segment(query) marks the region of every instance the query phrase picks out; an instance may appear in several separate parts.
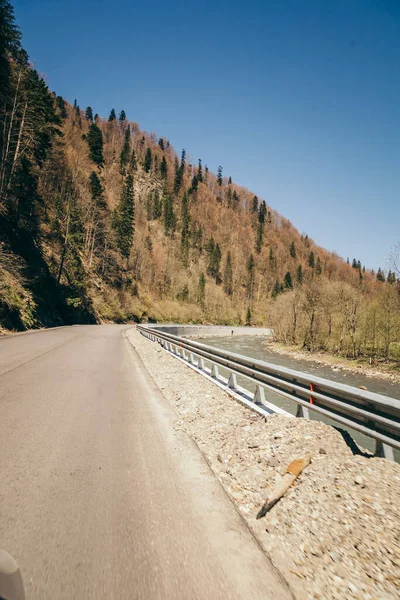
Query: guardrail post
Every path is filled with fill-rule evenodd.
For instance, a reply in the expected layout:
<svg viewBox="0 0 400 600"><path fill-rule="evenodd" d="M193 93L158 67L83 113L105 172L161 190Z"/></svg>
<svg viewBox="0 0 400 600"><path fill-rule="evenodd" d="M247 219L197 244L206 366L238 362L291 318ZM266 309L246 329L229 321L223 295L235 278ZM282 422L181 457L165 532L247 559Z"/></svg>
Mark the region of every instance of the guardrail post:
<svg viewBox="0 0 400 600"><path fill-rule="evenodd" d="M189 363L190 362L193 366L195 363L194 354L192 353L190 353Z"/></svg>
<svg viewBox="0 0 400 600"><path fill-rule="evenodd" d="M298 417L307 419L311 418L309 416L309 410L308 408L303 406L303 405L298 404L297 407L296 417Z"/></svg>
<svg viewBox="0 0 400 600"><path fill-rule="evenodd" d="M183 359L186 360L187 360L187 357L185 349L182 348L181 354Z"/></svg>
<svg viewBox="0 0 400 600"><path fill-rule="evenodd" d="M237 378L235 373L231 373L229 377L228 384L228 388L233 390L237 389Z"/></svg>
<svg viewBox="0 0 400 600"><path fill-rule="evenodd" d="M205 366L204 359L202 358L199 359L198 368L201 370L205 371Z"/></svg>
<svg viewBox="0 0 400 600"><path fill-rule="evenodd" d="M256 390L254 396L254 402L257 404L263 404L263 403L265 400L265 395L264 388L260 387L262 386L257 385Z"/></svg>
<svg viewBox="0 0 400 600"><path fill-rule="evenodd" d="M387 444L384 443L379 440L376 440L375 456L382 457L388 460L393 461L394 461L394 452L392 447Z"/></svg>
<svg viewBox="0 0 400 600"><path fill-rule="evenodd" d="M215 363L212 364L211 373L211 377L218 379L219 374L218 367Z"/></svg>

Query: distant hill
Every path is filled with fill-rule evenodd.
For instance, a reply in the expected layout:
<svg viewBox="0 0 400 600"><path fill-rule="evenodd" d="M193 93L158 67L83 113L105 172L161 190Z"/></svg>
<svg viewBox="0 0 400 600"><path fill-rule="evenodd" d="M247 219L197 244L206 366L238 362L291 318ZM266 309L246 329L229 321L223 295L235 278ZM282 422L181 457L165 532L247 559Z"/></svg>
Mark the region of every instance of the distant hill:
<svg viewBox="0 0 400 600"><path fill-rule="evenodd" d="M4 328L17 329L64 323L155 320L263 324L272 325L280 339L313 347L327 347L348 353L372 352L389 356L399 341L399 294L395 275L369 272L355 258L351 265L315 244L275 210L273 198L262 199L236 183L234 175L227 177L220 167L215 175L201 160L188 157L183 149L178 155L169 140L142 131L137 123L128 120L125 112L111 109L108 118L100 118L91 107L73 106L50 92L38 73L32 69L24 52L8 1L0 0L0 10L6 26L1 30L0 65L2 79L6 84L1 90L0 241L0 323Z"/></svg>

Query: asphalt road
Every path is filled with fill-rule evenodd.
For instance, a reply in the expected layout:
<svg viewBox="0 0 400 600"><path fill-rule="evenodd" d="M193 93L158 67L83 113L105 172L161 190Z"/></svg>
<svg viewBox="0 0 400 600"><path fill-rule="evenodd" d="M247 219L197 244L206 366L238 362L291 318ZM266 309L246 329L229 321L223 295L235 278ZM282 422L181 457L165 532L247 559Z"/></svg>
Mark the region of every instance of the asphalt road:
<svg viewBox="0 0 400 600"><path fill-rule="evenodd" d="M176 600L263 599L285 600L292 597L216 480L198 450L184 433L174 429L175 415L125 336L126 326L80 326L29 333L0 339L0 547L14 555L20 565L26 588L27 600L172 599Z"/></svg>

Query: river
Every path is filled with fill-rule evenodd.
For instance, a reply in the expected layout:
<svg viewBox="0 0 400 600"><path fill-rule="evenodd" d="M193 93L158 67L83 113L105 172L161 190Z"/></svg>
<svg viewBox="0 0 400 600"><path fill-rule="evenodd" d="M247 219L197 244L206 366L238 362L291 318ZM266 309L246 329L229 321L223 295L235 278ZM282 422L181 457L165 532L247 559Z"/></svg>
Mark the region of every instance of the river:
<svg viewBox="0 0 400 600"><path fill-rule="evenodd" d="M356 387L364 386L370 391L385 395L400 400L400 385L389 380L371 377L356 373L333 370L334 367L321 365L315 362L280 355L270 350L266 345L267 338L259 336L255 337L247 336L236 336L231 337L207 337L199 339L199 342L212 346L225 349L274 364L295 370L309 373L321 377ZM265 390L266 399L284 409L292 414L296 413L296 404L276 393ZM375 441L353 430L347 429L358 444L364 448L373 451L375 446ZM311 418L323 421L332 426L338 426L335 422L311 411ZM238 377L238 383L251 391L254 389L247 380ZM396 453L396 461L400 460L400 453ZM223 375L223 369L219 369Z"/></svg>

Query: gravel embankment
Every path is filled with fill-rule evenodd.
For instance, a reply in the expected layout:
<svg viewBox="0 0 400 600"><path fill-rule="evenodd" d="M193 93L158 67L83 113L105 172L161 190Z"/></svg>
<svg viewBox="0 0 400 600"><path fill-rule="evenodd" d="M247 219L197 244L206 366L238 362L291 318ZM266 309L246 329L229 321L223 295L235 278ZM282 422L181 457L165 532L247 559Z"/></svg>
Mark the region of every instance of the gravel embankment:
<svg viewBox="0 0 400 600"><path fill-rule="evenodd" d="M287 580L298 599L329 599L396 600L400 592L400 465L382 459L354 456L338 431L322 423L274 415L267 418L261 417L241 405L212 383L132 329L127 336L177 414L176 427L185 430L196 442L224 487L275 564ZM263 519L256 520L256 514L273 487L281 478L292 459L311 454L312 461L285 495Z"/></svg>

